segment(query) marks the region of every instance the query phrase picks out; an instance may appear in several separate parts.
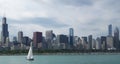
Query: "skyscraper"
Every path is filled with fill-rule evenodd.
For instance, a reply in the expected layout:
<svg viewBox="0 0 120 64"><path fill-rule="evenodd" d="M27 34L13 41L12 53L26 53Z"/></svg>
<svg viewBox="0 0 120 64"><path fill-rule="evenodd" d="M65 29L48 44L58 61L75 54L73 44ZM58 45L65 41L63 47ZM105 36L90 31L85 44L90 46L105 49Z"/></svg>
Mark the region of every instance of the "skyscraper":
<svg viewBox="0 0 120 64"><path fill-rule="evenodd" d="M116 27L114 33L114 46L116 49L120 49L120 45L119 38L119 31L118 27Z"/></svg>
<svg viewBox="0 0 120 64"><path fill-rule="evenodd" d="M60 34L62 35L57 35L57 43L61 44L59 45L64 44L65 46L66 47L62 49L64 49L68 47L67 44L68 46L68 36L66 35ZM61 48L61 47L60 46L60 48Z"/></svg>
<svg viewBox="0 0 120 64"><path fill-rule="evenodd" d="M83 36L85 37L82 37L82 41L83 47L85 50L89 48L88 47L87 37Z"/></svg>
<svg viewBox="0 0 120 64"><path fill-rule="evenodd" d="M26 46L30 46L31 39L27 36L24 36L22 40L24 45Z"/></svg>
<svg viewBox="0 0 120 64"><path fill-rule="evenodd" d="M5 45L6 43L7 38L9 38L8 25L6 22L7 21L6 17L3 17L2 20L2 30L1 34L2 44Z"/></svg>
<svg viewBox="0 0 120 64"><path fill-rule="evenodd" d="M110 25L112 24L108 25L108 36L112 36L112 25Z"/></svg>
<svg viewBox="0 0 120 64"><path fill-rule="evenodd" d="M106 36L101 36L101 40L102 50L107 50L107 45Z"/></svg>
<svg viewBox="0 0 120 64"><path fill-rule="evenodd" d="M107 46L108 50L110 50L114 49L113 44L113 37L111 36L107 36Z"/></svg>
<svg viewBox="0 0 120 64"><path fill-rule="evenodd" d="M74 34L74 30L75 29L71 28L69 30L69 41L68 39L70 47L71 48L73 48L73 42Z"/></svg>
<svg viewBox="0 0 120 64"><path fill-rule="evenodd" d="M97 36L96 43L96 49L99 50L101 49L101 39L98 37Z"/></svg>
<svg viewBox="0 0 120 64"><path fill-rule="evenodd" d="M53 38L53 30L50 30L46 31L46 40L52 40Z"/></svg>
<svg viewBox="0 0 120 64"><path fill-rule="evenodd" d="M88 45L90 50L92 50L92 35L89 35L88 38Z"/></svg>
<svg viewBox="0 0 120 64"><path fill-rule="evenodd" d="M33 35L33 44L35 48L41 48L42 46L42 32L34 32Z"/></svg>
<svg viewBox="0 0 120 64"><path fill-rule="evenodd" d="M46 39L47 47L48 49L52 49L53 42L52 42L55 36L55 33L54 35L53 30L50 30L46 31Z"/></svg>
<svg viewBox="0 0 120 64"><path fill-rule="evenodd" d="M18 33L18 43L22 44L23 37L23 33L24 32L20 31Z"/></svg>
<svg viewBox="0 0 120 64"><path fill-rule="evenodd" d="M24 49L23 38L23 33L24 32L20 31L18 33L18 43L20 44L20 48L23 49Z"/></svg>

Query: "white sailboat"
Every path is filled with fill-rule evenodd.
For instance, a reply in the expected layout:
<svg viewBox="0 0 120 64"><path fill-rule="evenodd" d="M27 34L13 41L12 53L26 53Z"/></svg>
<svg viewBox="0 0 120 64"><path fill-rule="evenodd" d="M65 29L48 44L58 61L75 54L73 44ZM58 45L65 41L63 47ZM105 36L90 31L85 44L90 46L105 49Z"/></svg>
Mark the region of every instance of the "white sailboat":
<svg viewBox="0 0 120 64"><path fill-rule="evenodd" d="M34 60L33 56L32 47L32 41L29 49L29 51L27 56L27 60Z"/></svg>

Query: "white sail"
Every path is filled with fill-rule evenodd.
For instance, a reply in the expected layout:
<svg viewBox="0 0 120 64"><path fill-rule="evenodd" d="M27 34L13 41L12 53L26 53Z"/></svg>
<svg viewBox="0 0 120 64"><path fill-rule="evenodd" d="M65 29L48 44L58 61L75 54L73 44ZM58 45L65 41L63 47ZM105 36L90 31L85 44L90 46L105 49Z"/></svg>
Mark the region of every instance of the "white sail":
<svg viewBox="0 0 120 64"><path fill-rule="evenodd" d="M32 47L32 41L30 47L27 57L28 60L33 60L33 56Z"/></svg>

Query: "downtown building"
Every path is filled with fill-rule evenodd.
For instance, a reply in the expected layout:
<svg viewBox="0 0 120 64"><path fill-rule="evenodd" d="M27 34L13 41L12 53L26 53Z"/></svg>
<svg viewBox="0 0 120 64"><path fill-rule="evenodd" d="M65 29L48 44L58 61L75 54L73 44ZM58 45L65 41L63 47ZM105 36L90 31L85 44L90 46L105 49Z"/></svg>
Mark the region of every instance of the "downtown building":
<svg viewBox="0 0 120 64"><path fill-rule="evenodd" d="M7 19L8 18L4 17L2 19L2 27L1 36L1 40L2 44L0 45L7 47L9 47L9 40L8 42L9 38L9 34L8 29Z"/></svg>
<svg viewBox="0 0 120 64"><path fill-rule="evenodd" d="M68 40L69 44L69 49L73 49L74 47L74 29L73 28L69 28L69 36Z"/></svg>
<svg viewBox="0 0 120 64"><path fill-rule="evenodd" d="M23 45L23 49L27 49L28 50L30 46L31 40L28 36L24 36L22 41Z"/></svg>
<svg viewBox="0 0 120 64"><path fill-rule="evenodd" d="M101 36L101 49L103 50L107 50L107 43L106 36Z"/></svg>
<svg viewBox="0 0 120 64"><path fill-rule="evenodd" d="M89 50L92 50L93 48L93 41L92 43L93 40L92 35L89 35L88 38L88 46Z"/></svg>
<svg viewBox="0 0 120 64"><path fill-rule="evenodd" d="M62 35L57 35L56 42L58 43L59 47L59 49L67 49L68 47L68 36L66 35L60 34Z"/></svg>
<svg viewBox="0 0 120 64"><path fill-rule="evenodd" d="M114 42L112 34L112 25L110 25L112 24L108 25L108 36L106 37L107 45L107 49L110 50L114 50L115 49L113 45Z"/></svg>
<svg viewBox="0 0 120 64"><path fill-rule="evenodd" d="M74 38L74 45L75 49L79 50L83 49L82 40L81 41L80 37L76 36Z"/></svg>
<svg viewBox="0 0 120 64"><path fill-rule="evenodd" d="M23 33L24 32L20 31L18 33L18 41L17 42L19 43L20 49L23 49L24 46L23 41Z"/></svg>
<svg viewBox="0 0 120 64"><path fill-rule="evenodd" d="M55 40L56 37L54 33L53 34L53 30L48 30L47 32L46 30L45 36L46 34L45 41L46 39L46 44L48 49L53 49L53 47Z"/></svg>
<svg viewBox="0 0 120 64"><path fill-rule="evenodd" d="M84 50L88 50L88 45L87 36L86 38L85 36L81 38L82 42L82 46Z"/></svg>
<svg viewBox="0 0 120 64"><path fill-rule="evenodd" d="M118 50L120 50L120 46L119 35L119 30L117 26L114 31L114 47Z"/></svg>
<svg viewBox="0 0 120 64"><path fill-rule="evenodd" d="M33 35L33 43L34 49L38 49L42 48L42 40L43 40L42 36L42 32L34 32Z"/></svg>

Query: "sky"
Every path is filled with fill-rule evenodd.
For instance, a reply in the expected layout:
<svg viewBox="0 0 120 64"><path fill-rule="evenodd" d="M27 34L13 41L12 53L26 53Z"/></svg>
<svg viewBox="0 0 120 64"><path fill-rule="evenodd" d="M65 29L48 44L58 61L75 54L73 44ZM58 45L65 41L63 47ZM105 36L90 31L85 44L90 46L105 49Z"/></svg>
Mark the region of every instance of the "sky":
<svg viewBox="0 0 120 64"><path fill-rule="evenodd" d="M50 30L54 30L52 31L56 34L64 34L68 35L69 33L69 28L74 28L74 35L82 37L83 36L93 35L93 37L97 37L104 36L108 35L108 25L111 24L113 25L113 32L116 26L120 29L120 0L0 0L0 18L1 20L3 16L6 16L7 18L7 22L9 25L9 29L10 37L17 36L18 31L22 31L24 32L24 36L28 36L32 38L33 36L33 32L40 31L38 32L43 32L44 37L45 35L45 31ZM0 28L1 26L1 22L3 21L0 21ZM0 30L1 32L1 27Z"/></svg>

